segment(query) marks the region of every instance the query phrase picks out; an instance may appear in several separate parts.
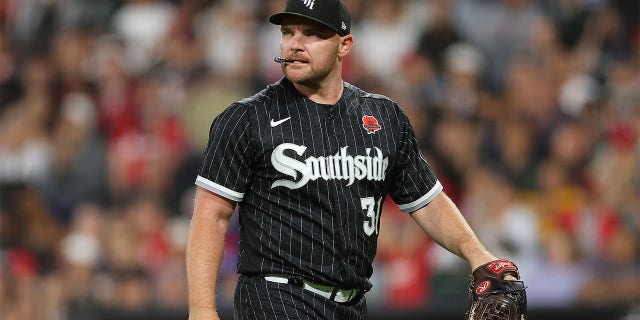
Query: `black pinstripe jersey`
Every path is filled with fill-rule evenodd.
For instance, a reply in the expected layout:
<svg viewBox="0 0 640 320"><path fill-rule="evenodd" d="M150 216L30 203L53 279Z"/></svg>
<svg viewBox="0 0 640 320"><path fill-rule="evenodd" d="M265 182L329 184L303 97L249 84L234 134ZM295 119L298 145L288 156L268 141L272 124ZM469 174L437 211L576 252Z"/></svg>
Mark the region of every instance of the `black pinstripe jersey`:
<svg viewBox="0 0 640 320"><path fill-rule="evenodd" d="M413 131L407 117L398 105L386 97L368 93L346 82L341 99L334 105L319 105L298 92L290 81L283 78L252 97L234 103L213 121L208 144L196 184L222 196L238 202L241 228L240 253L237 272L248 275L272 273L299 276L321 283L368 290L371 286L368 280L372 273L372 263L376 250L380 211L386 194L390 195L403 211L412 212L427 204L443 189L419 151Z"/></svg>

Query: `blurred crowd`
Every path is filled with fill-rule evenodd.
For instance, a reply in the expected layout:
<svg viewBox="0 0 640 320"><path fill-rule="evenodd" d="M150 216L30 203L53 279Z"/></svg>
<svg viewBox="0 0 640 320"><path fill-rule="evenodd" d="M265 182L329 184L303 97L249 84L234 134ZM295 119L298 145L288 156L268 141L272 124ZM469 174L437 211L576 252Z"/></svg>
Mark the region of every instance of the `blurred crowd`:
<svg viewBox="0 0 640 320"><path fill-rule="evenodd" d="M0 2L0 319L92 319L99 310L186 310L184 255L195 182L211 120L232 102L251 95L283 75L272 57L279 55L279 29L265 21L267 16L283 8L285 0L5 0ZM432 168L483 242L496 255L517 261L527 285L531 308L603 304L633 304L640 300L640 140L640 9L637 0L344 0L353 16L354 51L344 62L344 79L369 91L387 95L405 108ZM389 308L422 308L443 298L465 300L468 266L433 243L389 200L385 204L370 300ZM235 220L230 227L221 274L219 304L230 305L236 278L235 263L238 252L238 226Z"/></svg>

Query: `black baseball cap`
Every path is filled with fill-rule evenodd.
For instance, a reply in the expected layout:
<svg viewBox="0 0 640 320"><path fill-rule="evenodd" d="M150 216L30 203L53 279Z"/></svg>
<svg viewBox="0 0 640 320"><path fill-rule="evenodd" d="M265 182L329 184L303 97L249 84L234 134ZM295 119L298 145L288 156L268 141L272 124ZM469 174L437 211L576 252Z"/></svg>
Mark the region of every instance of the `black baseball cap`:
<svg viewBox="0 0 640 320"><path fill-rule="evenodd" d="M307 18L315 21L327 26L341 36L350 35L351 17L344 4L339 0L288 0L284 11L279 13L274 14L269 17L269 21L273 24L280 25L285 17L293 15Z"/></svg>

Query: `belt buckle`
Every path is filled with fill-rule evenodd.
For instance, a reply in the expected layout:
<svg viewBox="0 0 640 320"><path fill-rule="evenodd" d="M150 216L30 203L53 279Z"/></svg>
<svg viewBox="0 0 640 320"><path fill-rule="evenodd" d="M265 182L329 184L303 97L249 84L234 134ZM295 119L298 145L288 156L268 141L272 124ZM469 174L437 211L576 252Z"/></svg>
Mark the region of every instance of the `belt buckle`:
<svg viewBox="0 0 640 320"><path fill-rule="evenodd" d="M341 302L345 303L350 301L356 297L359 292L359 290L354 288L355 289L348 289L350 290L335 288L333 292L332 293L330 300L336 301L337 302ZM338 295L342 301L337 301Z"/></svg>
<svg viewBox="0 0 640 320"><path fill-rule="evenodd" d="M332 288L331 293L329 299L329 300L336 301L337 294L340 292L341 294L341 290L336 286Z"/></svg>

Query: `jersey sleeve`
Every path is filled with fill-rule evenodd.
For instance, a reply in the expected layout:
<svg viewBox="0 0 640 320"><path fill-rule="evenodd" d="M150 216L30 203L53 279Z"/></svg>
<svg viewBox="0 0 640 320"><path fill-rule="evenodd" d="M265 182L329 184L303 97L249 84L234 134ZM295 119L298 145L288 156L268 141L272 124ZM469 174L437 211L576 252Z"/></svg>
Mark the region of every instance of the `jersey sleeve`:
<svg viewBox="0 0 640 320"><path fill-rule="evenodd" d="M442 191L442 186L424 158L419 147L413 130L406 115L402 112L404 121L401 125L401 138L397 163L393 168L391 178L389 193L402 212L413 212L428 204L432 200Z"/></svg>
<svg viewBox="0 0 640 320"><path fill-rule="evenodd" d="M217 194L233 201L240 202L244 197L245 191L252 174L252 160L251 131L247 107L241 104L233 104L212 121L207 147L203 156L201 168L195 184Z"/></svg>

